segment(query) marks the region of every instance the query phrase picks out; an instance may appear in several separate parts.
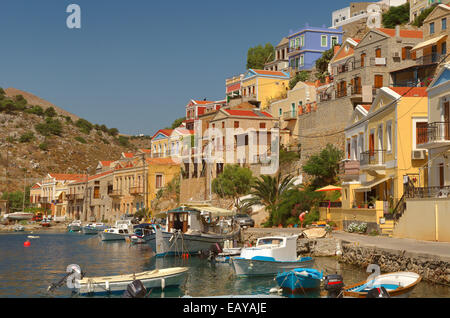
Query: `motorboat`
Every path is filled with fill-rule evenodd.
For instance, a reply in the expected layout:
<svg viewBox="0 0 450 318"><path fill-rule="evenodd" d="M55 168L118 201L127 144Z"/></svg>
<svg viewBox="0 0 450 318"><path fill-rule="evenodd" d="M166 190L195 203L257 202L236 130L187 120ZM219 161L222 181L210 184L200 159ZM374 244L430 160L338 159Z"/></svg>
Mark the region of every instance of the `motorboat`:
<svg viewBox="0 0 450 318"><path fill-rule="evenodd" d="M227 240L233 240L240 234L240 228L236 223L226 227L226 228L219 226L219 217L229 217L235 214L233 211L205 205L199 206L183 206L166 212L166 228L162 230L155 229L155 235L147 241L155 252L157 257L168 255L195 254L209 250L218 243L222 245Z"/></svg>
<svg viewBox="0 0 450 318"><path fill-rule="evenodd" d="M18 232L26 230L25 229L25 227L23 225L17 224L13 227L14 231Z"/></svg>
<svg viewBox="0 0 450 318"><path fill-rule="evenodd" d="M82 229L82 233L88 235L93 235L98 234L98 233L103 231L109 227L103 223L90 223L80 228Z"/></svg>
<svg viewBox="0 0 450 318"><path fill-rule="evenodd" d="M122 275L98 277L84 277L76 283L79 294L106 294L124 292L129 284L136 280L140 280L146 289L155 288L165 289L167 287L177 287L185 283L188 272L188 267L173 267L171 268L159 269L138 273Z"/></svg>
<svg viewBox="0 0 450 318"><path fill-rule="evenodd" d="M21 212L15 212L13 213L5 214L5 216L7 219L14 220L29 220L33 218L34 214L35 213Z"/></svg>
<svg viewBox="0 0 450 318"><path fill-rule="evenodd" d="M154 236L155 232L154 228L159 225L157 225L152 223L141 223L143 224L134 225L133 229L134 233L129 236L130 243L135 244L144 244L146 243L153 238L154 241L155 237Z"/></svg>
<svg viewBox="0 0 450 318"><path fill-rule="evenodd" d="M130 230L133 226L130 220L118 220L117 222L116 220L114 227L105 229L101 232L99 232L102 241L111 241L124 240L129 236L130 236L132 232Z"/></svg>
<svg viewBox="0 0 450 318"><path fill-rule="evenodd" d="M71 232L77 232L81 231L82 225L82 224L80 220L73 220L68 226L68 231Z"/></svg>
<svg viewBox="0 0 450 318"><path fill-rule="evenodd" d="M310 257L297 257L297 241L298 235L293 235L288 237L282 236L277 236L263 237L258 239L255 247L247 247L242 249L239 257L232 257L231 262L237 276L251 276L272 275L298 268L306 268L310 267L314 264L314 260Z"/></svg>
<svg viewBox="0 0 450 318"><path fill-rule="evenodd" d="M44 217L40 223L41 226L44 227L50 227L51 225L51 220L49 218L45 217Z"/></svg>
<svg viewBox="0 0 450 318"><path fill-rule="evenodd" d="M315 269L309 268L297 268L292 270L278 274L275 279L282 290L292 293L303 293L307 291L320 289L320 284L323 277L323 271L321 272Z"/></svg>
<svg viewBox="0 0 450 318"><path fill-rule="evenodd" d="M343 297L362 298L367 298L372 290L377 289L379 290L383 288L388 294L389 297L394 298L407 298L418 284L421 280L421 276L419 274L412 272L395 272L391 273L383 274L370 278L365 281L349 286L345 286L343 289Z"/></svg>

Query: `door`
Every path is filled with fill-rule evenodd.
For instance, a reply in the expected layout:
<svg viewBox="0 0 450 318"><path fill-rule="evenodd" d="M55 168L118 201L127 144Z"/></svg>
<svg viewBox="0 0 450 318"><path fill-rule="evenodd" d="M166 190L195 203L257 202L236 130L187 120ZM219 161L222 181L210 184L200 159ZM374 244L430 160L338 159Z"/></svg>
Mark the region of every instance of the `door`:
<svg viewBox="0 0 450 318"><path fill-rule="evenodd" d="M440 164L439 165L439 182L440 188L443 188L445 185L445 181L444 168L444 164L442 163Z"/></svg>
<svg viewBox="0 0 450 318"><path fill-rule="evenodd" d="M383 75L375 75L374 78L374 87L377 88L381 88L383 85Z"/></svg>
<svg viewBox="0 0 450 318"><path fill-rule="evenodd" d="M364 53L362 54L361 55L361 67L364 67L365 65L365 60L366 54Z"/></svg>

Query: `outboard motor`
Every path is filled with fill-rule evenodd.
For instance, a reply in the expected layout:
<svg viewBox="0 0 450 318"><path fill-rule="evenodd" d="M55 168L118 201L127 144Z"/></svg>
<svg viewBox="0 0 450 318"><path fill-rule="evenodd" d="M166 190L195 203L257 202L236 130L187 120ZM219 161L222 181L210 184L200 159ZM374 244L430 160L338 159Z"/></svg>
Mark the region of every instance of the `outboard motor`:
<svg viewBox="0 0 450 318"><path fill-rule="evenodd" d="M328 293L328 298L342 298L342 293L341 293L344 286L343 279L341 275L337 274L330 274L325 277L324 282L324 288Z"/></svg>
<svg viewBox="0 0 450 318"><path fill-rule="evenodd" d="M367 298L390 298L390 296L386 289L382 286L378 288L374 288L368 291Z"/></svg>
<svg viewBox="0 0 450 318"><path fill-rule="evenodd" d="M218 254L222 252L222 250L219 244L220 243L216 243L212 245L211 245L208 256L208 261L213 262L215 262L215 260L218 255Z"/></svg>
<svg viewBox="0 0 450 318"><path fill-rule="evenodd" d="M136 280L129 284L128 283L127 289L122 296L122 298L144 298L146 295L147 291L145 287L141 281L140 280Z"/></svg>

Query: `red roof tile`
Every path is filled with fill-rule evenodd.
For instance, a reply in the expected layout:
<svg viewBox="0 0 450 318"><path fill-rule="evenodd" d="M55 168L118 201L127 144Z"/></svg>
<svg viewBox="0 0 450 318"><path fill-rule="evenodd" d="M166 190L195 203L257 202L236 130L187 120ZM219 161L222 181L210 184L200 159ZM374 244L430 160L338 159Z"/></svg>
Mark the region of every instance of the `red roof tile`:
<svg viewBox="0 0 450 318"><path fill-rule="evenodd" d="M426 92L427 87L390 87L391 90L404 97L427 97L427 90Z"/></svg>
<svg viewBox="0 0 450 318"><path fill-rule="evenodd" d="M280 71L271 71L265 70L253 69L254 72L261 75L267 75L282 76L286 76L286 74Z"/></svg>
<svg viewBox="0 0 450 318"><path fill-rule="evenodd" d="M129 158L133 158L134 156L134 154L132 153L123 153L124 157Z"/></svg>
<svg viewBox="0 0 450 318"><path fill-rule="evenodd" d="M417 30L400 30L400 37L409 38L418 38L422 39L423 37L423 31ZM392 37L393 37L396 35L396 31L395 29L381 28L376 29Z"/></svg>
<svg viewBox="0 0 450 318"><path fill-rule="evenodd" d="M177 163L170 158L147 158L146 161L148 164L161 165L178 165Z"/></svg>
<svg viewBox="0 0 450 318"><path fill-rule="evenodd" d="M256 113L252 110L248 110L232 109L226 109L225 111L230 115L236 116L240 116L257 117L262 117ZM265 112L261 112L264 116L273 118L272 117L269 113Z"/></svg>
<svg viewBox="0 0 450 318"><path fill-rule="evenodd" d="M173 130L174 129L162 129L158 130L153 136L152 139L156 137L159 133L161 133L167 136L167 137L170 136Z"/></svg>
<svg viewBox="0 0 450 318"><path fill-rule="evenodd" d="M81 179L86 177L86 175L84 174L63 174L53 173L49 173L49 175L57 180L76 180Z"/></svg>

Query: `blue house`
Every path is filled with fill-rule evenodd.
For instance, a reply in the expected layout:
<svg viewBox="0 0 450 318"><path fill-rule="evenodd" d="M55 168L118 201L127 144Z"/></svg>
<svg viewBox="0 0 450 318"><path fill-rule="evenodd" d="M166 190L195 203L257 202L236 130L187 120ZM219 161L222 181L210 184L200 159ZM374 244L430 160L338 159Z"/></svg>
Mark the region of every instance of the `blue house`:
<svg viewBox="0 0 450 318"><path fill-rule="evenodd" d="M342 43L342 39L343 33L342 28L335 29L323 27L322 28L305 26L306 27L298 31L292 32L287 36L289 43L288 55L290 68L295 71L306 70L311 70L315 65L316 60L320 58L323 52L328 50L334 46L334 45Z"/></svg>

